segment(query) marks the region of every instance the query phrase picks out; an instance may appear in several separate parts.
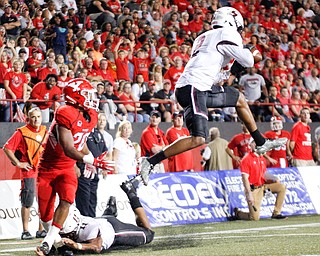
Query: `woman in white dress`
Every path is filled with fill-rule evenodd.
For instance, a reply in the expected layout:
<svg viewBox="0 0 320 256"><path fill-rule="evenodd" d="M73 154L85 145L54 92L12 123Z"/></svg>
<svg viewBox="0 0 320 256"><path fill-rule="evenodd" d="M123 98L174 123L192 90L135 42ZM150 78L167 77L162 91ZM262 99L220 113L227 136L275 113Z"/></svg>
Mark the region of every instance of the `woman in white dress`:
<svg viewBox="0 0 320 256"><path fill-rule="evenodd" d="M115 174L125 174L129 175L132 174L136 174L137 166L136 151L129 137L131 136L132 132L132 127L131 123L127 120L120 122L116 135L116 139L114 140L113 153L113 158L115 162Z"/></svg>

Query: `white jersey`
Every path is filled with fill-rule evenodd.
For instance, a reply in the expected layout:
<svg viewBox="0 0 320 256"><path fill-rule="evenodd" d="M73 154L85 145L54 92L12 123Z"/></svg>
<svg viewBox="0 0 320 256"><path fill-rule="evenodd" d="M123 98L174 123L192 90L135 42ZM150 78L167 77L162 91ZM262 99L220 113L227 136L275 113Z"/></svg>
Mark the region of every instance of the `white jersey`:
<svg viewBox="0 0 320 256"><path fill-rule="evenodd" d="M90 217L82 216L77 208L72 204L69 209L69 213L67 218L60 233L63 237L65 235L76 242L85 242L92 239L96 238L100 235L102 239L102 245L103 249L107 249L113 244L115 236L115 232L112 225L108 221L108 220L103 218L97 219Z"/></svg>
<svg viewBox="0 0 320 256"><path fill-rule="evenodd" d="M252 67L254 64L253 54L247 49L243 49L242 39L239 33L228 27L224 27L208 31L198 36L195 41L192 48L191 57L186 66L183 73L177 82L175 88L183 87L190 84L200 91L210 91L212 86L217 84L226 78L221 70L231 62L235 60L245 67Z"/></svg>

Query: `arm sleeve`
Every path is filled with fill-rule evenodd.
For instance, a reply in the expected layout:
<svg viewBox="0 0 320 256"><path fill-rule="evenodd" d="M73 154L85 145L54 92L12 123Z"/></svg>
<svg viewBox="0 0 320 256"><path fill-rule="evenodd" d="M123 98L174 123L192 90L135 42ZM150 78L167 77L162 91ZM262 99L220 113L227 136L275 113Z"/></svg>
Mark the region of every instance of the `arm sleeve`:
<svg viewBox="0 0 320 256"><path fill-rule="evenodd" d="M211 155L211 151L209 147L207 146L204 151L202 156L205 161L206 159L206 161L210 159Z"/></svg>

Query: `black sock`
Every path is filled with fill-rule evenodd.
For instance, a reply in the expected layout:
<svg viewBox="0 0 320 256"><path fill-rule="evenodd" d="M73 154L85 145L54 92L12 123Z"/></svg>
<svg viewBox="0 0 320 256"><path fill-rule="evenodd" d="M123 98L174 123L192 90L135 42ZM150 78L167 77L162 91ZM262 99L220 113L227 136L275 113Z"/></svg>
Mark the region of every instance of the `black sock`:
<svg viewBox="0 0 320 256"><path fill-rule="evenodd" d="M266 140L262 135L258 129L256 130L255 131L250 133L255 142L257 146L262 146L264 144Z"/></svg>
<svg viewBox="0 0 320 256"><path fill-rule="evenodd" d="M160 151L154 155L152 157L148 158L149 163L153 165L155 165L159 163L163 160L167 158L164 154L164 151L162 150Z"/></svg>
<svg viewBox="0 0 320 256"><path fill-rule="evenodd" d="M142 207L142 206L140 202L139 197L136 196L134 197L129 198L130 203L132 210L134 210L140 207Z"/></svg>

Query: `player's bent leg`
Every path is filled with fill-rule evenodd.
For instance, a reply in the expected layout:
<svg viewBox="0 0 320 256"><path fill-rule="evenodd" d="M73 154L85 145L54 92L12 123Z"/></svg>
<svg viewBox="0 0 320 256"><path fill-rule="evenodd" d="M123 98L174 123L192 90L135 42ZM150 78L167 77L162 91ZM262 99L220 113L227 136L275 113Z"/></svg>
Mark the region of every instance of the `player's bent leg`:
<svg viewBox="0 0 320 256"><path fill-rule="evenodd" d="M107 218L108 222L110 222L113 227L115 231L115 237L114 242L112 246L137 246L149 243L153 240L154 234L154 232L149 229L141 227L138 227L132 224L126 223L124 223L120 221L116 218L112 216L109 216L105 218Z"/></svg>
<svg viewBox="0 0 320 256"><path fill-rule="evenodd" d="M241 93L239 93L239 97L235 107L239 118L244 123L247 128L249 132L253 132L257 130L257 126L255 122L254 118L247 102L245 99L244 95Z"/></svg>

